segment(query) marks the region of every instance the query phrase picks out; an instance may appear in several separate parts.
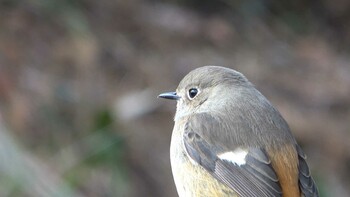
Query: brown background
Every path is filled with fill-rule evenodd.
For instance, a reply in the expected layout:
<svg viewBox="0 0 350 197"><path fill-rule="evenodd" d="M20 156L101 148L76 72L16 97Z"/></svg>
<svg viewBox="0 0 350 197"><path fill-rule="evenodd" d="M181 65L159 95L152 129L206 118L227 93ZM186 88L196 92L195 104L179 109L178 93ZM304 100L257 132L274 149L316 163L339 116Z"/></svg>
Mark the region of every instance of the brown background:
<svg viewBox="0 0 350 197"><path fill-rule="evenodd" d="M233 68L245 74L257 87L281 112L308 156L308 161L322 196L348 196L350 179L350 55L350 3L344 0L302 1L207 1L193 0L151 1L133 0L129 1L87 0L36 0L30 1L4 0L0 3L0 196L177 196L171 174L169 160L169 144L176 103L157 99L158 93L174 90L183 76L192 69L205 65L220 65Z"/></svg>

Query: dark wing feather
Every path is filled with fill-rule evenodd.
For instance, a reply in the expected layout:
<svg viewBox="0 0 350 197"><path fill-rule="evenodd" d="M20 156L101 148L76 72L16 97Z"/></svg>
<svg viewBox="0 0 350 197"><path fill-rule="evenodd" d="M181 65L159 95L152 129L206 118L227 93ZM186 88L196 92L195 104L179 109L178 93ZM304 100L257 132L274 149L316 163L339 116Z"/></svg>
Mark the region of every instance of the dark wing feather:
<svg viewBox="0 0 350 197"><path fill-rule="evenodd" d="M250 149L246 158L246 164L239 166L230 162L222 160L217 160L217 167L214 173L214 177L217 174L224 174L225 176L220 178L224 180L227 185L234 189L238 185L240 186L242 191L237 193L243 196L282 196L281 188L279 184L278 179L272 168L271 164L262 163L257 160L249 155L253 152L262 152L262 149ZM240 180L236 180L239 175Z"/></svg>
<svg viewBox="0 0 350 197"><path fill-rule="evenodd" d="M302 194L306 197L317 197L319 196L317 187L312 177L308 166L305 160L306 160L306 156L302 150L298 145L296 145L297 153L298 153L299 165L299 186Z"/></svg>
<svg viewBox="0 0 350 197"><path fill-rule="evenodd" d="M271 165L271 163L264 150L257 148L250 148L246 157L246 163L242 165L235 164L229 161L223 160L218 157L218 151L235 151L233 150L226 150L222 147L218 147L218 145L210 143L201 136L200 134L193 130L195 128L186 127L184 135L184 143L186 151L191 159L200 165L217 179L235 191L241 196L282 196L281 188L276 175Z"/></svg>

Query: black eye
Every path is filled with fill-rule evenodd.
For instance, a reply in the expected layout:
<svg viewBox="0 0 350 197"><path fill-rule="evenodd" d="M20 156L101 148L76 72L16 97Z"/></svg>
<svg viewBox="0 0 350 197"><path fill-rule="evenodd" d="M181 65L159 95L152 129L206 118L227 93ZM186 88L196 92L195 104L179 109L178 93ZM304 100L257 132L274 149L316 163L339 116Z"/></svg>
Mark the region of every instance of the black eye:
<svg viewBox="0 0 350 197"><path fill-rule="evenodd" d="M191 100L192 99L198 94L198 89L196 88L191 88L190 90L189 88L188 95Z"/></svg>

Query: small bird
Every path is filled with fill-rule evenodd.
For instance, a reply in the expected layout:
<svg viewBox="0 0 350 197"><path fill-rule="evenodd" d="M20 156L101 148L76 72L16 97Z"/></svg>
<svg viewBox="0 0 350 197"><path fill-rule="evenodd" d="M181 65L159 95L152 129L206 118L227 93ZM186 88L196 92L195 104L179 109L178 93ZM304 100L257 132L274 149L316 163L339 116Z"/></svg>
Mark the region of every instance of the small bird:
<svg viewBox="0 0 350 197"><path fill-rule="evenodd" d="M290 131L289 126L280 114L271 104L241 73L228 68L216 66L205 66L193 70L183 78L175 92L162 93L158 97L177 101L177 106L170 148L170 157L173 176L178 193L180 197L215 196L269 197L276 196L290 197L301 196L318 196L318 191L307 164L305 155Z"/></svg>

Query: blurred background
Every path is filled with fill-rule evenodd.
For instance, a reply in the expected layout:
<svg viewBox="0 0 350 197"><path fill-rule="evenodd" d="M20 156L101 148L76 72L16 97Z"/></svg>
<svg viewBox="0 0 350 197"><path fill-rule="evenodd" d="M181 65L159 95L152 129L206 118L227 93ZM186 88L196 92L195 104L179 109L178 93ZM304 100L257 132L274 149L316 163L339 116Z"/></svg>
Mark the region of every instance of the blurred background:
<svg viewBox="0 0 350 197"><path fill-rule="evenodd" d="M350 174L350 0L336 0L257 1L251 0L172 0L168 1L146 0L111 1L107 0L0 0L0 196L9 197L84 196L95 197L177 196L171 174L169 159L169 146L175 108L175 102L156 99L158 93L174 90L183 76L193 69L205 65L219 65L233 68L245 74L285 117L297 139L308 156L308 162L322 196L349 196Z"/></svg>

